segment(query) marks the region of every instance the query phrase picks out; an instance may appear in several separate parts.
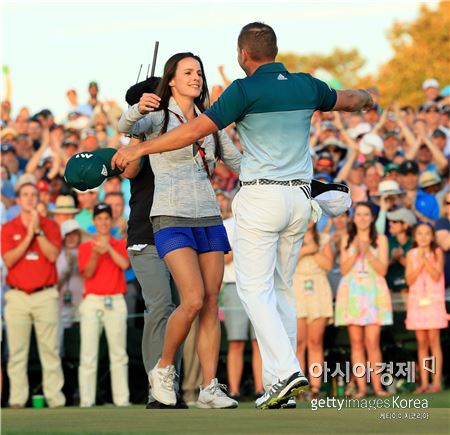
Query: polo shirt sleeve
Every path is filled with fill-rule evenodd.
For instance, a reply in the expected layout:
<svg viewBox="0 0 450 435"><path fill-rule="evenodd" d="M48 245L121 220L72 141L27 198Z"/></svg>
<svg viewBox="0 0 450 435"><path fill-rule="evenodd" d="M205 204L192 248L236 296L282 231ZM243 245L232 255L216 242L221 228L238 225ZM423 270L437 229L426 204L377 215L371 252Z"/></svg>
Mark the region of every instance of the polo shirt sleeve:
<svg viewBox="0 0 450 435"><path fill-rule="evenodd" d="M1 253L3 257L5 253L6 253L14 248L17 244L18 243L14 243L12 235L11 226L12 225L5 224L7 225L2 225L1 230Z"/></svg>
<svg viewBox="0 0 450 435"><path fill-rule="evenodd" d="M113 248L121 255L126 258L128 258L128 255L126 247L126 241L122 239L120 240L114 239Z"/></svg>
<svg viewBox="0 0 450 435"><path fill-rule="evenodd" d="M337 98L336 90L331 88L324 82L311 76L314 86L316 87L317 95L317 103L316 108L321 111L330 111L335 106Z"/></svg>
<svg viewBox="0 0 450 435"><path fill-rule="evenodd" d="M205 111L204 114L210 118L217 126L220 131L232 123L241 119L245 116L247 107L247 99L244 91L238 80L235 80L222 94L212 107Z"/></svg>

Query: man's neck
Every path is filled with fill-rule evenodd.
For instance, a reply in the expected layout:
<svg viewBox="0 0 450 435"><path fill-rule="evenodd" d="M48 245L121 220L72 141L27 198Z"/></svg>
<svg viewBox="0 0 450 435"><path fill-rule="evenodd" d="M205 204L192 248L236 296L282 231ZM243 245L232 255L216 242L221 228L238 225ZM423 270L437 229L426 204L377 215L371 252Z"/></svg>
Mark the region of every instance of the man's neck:
<svg viewBox="0 0 450 435"><path fill-rule="evenodd" d="M19 215L22 222L27 228L30 223L31 223L31 214L32 213L21 210Z"/></svg>
<svg viewBox="0 0 450 435"><path fill-rule="evenodd" d="M97 240L109 240L110 236L110 233L109 232L105 234L98 234L95 236Z"/></svg>
<svg viewBox="0 0 450 435"><path fill-rule="evenodd" d="M246 71L247 76L250 76L254 74L257 69L264 65L273 63L275 62L274 58L273 60L255 61L249 61L246 66L247 67L245 73Z"/></svg>

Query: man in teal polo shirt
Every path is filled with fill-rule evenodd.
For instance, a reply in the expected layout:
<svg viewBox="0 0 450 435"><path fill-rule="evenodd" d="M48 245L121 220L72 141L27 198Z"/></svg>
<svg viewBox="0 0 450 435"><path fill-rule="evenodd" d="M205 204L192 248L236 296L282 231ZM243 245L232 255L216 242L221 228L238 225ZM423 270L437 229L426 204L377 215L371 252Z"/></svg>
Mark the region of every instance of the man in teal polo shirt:
<svg viewBox="0 0 450 435"><path fill-rule="evenodd" d="M241 30L238 40L238 61L248 78L234 81L211 108L202 115L159 137L118 151L112 161L112 166L121 168L144 155L179 149L235 122L244 149L240 175L242 187L233 202L233 210L236 220L234 255L238 292L255 330L263 361L263 377L266 393L255 402L260 409L277 407L307 387L308 383L301 370L295 354L296 344L296 324L295 295L292 289L292 281L302 240L311 214L310 182L313 172L309 149L310 120L315 110L329 111L334 110L356 111L369 108L373 103L369 93L361 90L334 91L323 82L303 73L290 74L282 64L274 61L278 51L275 33L271 27L262 23L250 23Z"/></svg>

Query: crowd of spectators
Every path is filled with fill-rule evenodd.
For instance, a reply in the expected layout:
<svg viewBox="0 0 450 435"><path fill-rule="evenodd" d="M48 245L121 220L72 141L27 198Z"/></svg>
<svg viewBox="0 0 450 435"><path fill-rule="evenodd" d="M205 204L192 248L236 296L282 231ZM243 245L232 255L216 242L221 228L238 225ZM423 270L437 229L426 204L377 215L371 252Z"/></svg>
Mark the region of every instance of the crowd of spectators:
<svg viewBox="0 0 450 435"><path fill-rule="evenodd" d="M422 274L433 274L434 293L417 297L423 309L444 304L444 286L450 288L450 208L449 173L450 141L450 86L442 89L434 78L423 82L423 103L420 107L402 106L395 102L383 109L378 105L379 95L376 88L369 89L376 104L366 113L315 112L312 121L310 147L316 178L326 182L341 182L350 186L353 203L358 204L359 214L352 209L344 215L332 219L325 216L316 224L310 224L300 256L295 285L300 296L298 305L299 329L298 355L302 363L323 362L323 335L326 325L333 323L349 326L353 362L380 360L376 330L367 332L365 344L351 320L361 316L348 308L363 292L361 277L372 276L372 285L387 289L384 296L373 301L373 308L385 310L379 325L392 323L391 297L396 294L410 307L412 294L407 291L412 286L420 293L415 279L406 273L409 250L419 249L421 258L427 258L435 265L436 276L422 265ZM108 270L109 276L125 276L110 283L111 303L121 304L125 292L122 314L136 315L139 288L122 244L126 234L130 192L129 181L119 176L110 178L98 188L81 192L70 187L64 180L64 169L69 158L79 152L90 152L100 148L125 146L129 139L116 129L122 111L118 102L101 100L98 83L92 81L88 86L88 99L82 104L75 89L67 90L68 111L58 118L47 108L33 115L27 107L16 108L8 98L1 105L1 222L3 227L17 221L26 207L34 204L38 215L28 227L18 230L24 238L38 236L31 243L43 244L37 239L46 228L58 228L61 233L48 238L58 255L46 257L47 267L58 276L57 294L60 352L64 353L63 328L70 328L74 322L93 320L97 328L82 326L82 332L92 336L91 348L83 348L79 376L84 398L83 406L91 406L96 399L92 387L99 332L98 325L126 331L124 320L108 320L108 307L95 306L95 298L86 304L95 267L86 256L86 249L95 251L98 258L109 252L114 264L98 264ZM223 310L226 318L237 319L225 324L229 334L228 374L232 395L239 396L242 372L243 344L247 338L248 322L237 298L232 268L232 257L228 257L225 275ZM31 325L54 323L51 316L41 319L30 305L18 323L26 323L21 341L16 338L20 332L8 333L17 320L12 312L5 312L8 350L8 373L21 381L13 387L11 406L24 407L28 390L17 393L26 383L25 374ZM121 406L129 403L126 373L127 356L123 352L123 337L116 331L113 351L110 344L111 372L115 377L114 403ZM230 203L239 186L239 176L219 161L212 181L224 219L230 218ZM2 301L13 290L24 291L10 275L20 257L13 259L7 253L18 245L6 240L6 231L2 231ZM51 366L58 385L49 388L50 378L44 379L49 406L61 406L59 368ZM413 238L413 230L425 223L431 230L432 243L426 245ZM260 393L262 386L258 373L260 362L256 340L253 341L255 392ZM422 350L432 340L436 344L435 334L417 337ZM231 125L227 131L235 145L241 149L237 130ZM47 286L46 281L28 285L28 295ZM106 225L112 237L108 245L102 225ZM314 395L320 394L320 382L312 382ZM210 92L215 99L224 88L217 86ZM99 223L103 206L109 223ZM41 354L44 377L49 364ZM21 237L9 229L7 233L17 242ZM374 387L376 394L383 394L379 381ZM365 394L365 386L359 383L359 398ZM421 393L427 390L429 383L422 380ZM372 324L375 319L367 319L358 325ZM433 380L434 391L441 384ZM47 353L54 358L51 348Z"/></svg>

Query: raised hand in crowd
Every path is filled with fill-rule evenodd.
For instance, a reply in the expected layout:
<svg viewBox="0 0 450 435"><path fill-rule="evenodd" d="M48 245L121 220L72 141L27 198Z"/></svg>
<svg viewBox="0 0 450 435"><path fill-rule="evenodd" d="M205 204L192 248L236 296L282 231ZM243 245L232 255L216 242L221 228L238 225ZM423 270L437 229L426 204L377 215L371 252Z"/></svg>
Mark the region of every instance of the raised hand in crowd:
<svg viewBox="0 0 450 435"><path fill-rule="evenodd" d="M344 126L341 115L339 112L334 112L334 114L333 123L338 130L340 135L341 140L348 146L350 152L359 152L359 146L357 142L349 135Z"/></svg>
<svg viewBox="0 0 450 435"><path fill-rule="evenodd" d="M383 130L384 127L387 120L388 114L390 112L391 108L391 106L388 106L382 113L379 120L372 130L372 133L379 134L380 134L380 131Z"/></svg>
<svg viewBox="0 0 450 435"><path fill-rule="evenodd" d="M39 149L33 154L31 158L28 162L26 166L25 171L27 173L33 174L38 167L39 164L44 157L44 155L48 150L50 142L50 132L48 128L42 130L41 141Z"/></svg>
<svg viewBox="0 0 450 435"><path fill-rule="evenodd" d="M227 87L231 84L231 82L228 77L227 77L225 73L224 67L223 65L219 65L218 68L219 73L222 79L224 86Z"/></svg>
<svg viewBox="0 0 450 435"><path fill-rule="evenodd" d="M429 150L432 155L432 159L435 164L439 174L444 175L448 168L448 163L447 159L444 154L435 143L432 142L428 135L425 131L421 130L417 138L415 150L416 154L421 145L425 144Z"/></svg>

